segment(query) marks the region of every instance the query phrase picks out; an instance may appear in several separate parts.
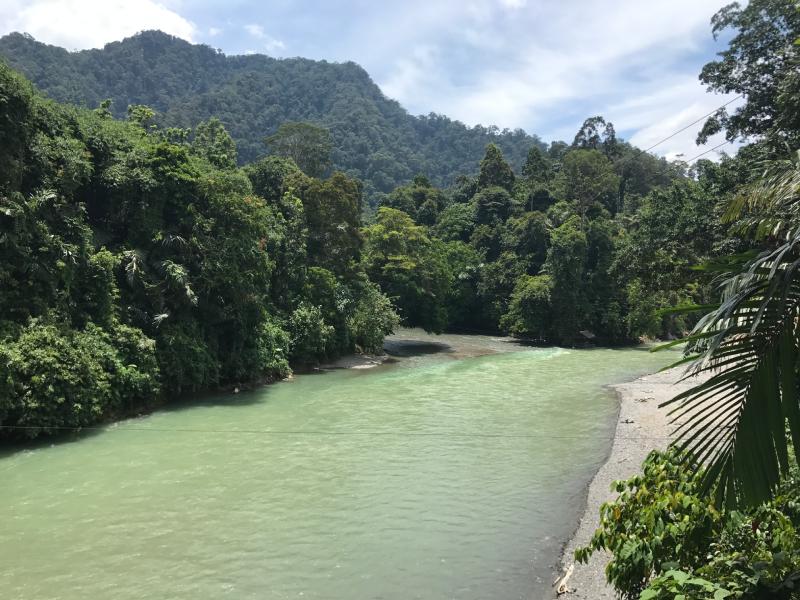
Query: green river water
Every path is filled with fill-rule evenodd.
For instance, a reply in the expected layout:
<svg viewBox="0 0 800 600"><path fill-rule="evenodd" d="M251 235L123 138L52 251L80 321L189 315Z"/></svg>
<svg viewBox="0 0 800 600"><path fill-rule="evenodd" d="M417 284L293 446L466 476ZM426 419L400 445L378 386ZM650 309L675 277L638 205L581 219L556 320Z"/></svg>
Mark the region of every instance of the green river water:
<svg viewBox="0 0 800 600"><path fill-rule="evenodd" d="M0 458L0 592L5 599L314 599L549 599L554 566L584 507L586 485L607 455L618 409L613 394L602 386L657 370L675 358L638 349L577 350L526 348L498 339L475 336L426 336L405 332L404 337L436 341L436 348L395 338L388 347L403 357L377 368L311 374L249 392L183 402L149 416L128 420L72 440L7 451Z"/></svg>

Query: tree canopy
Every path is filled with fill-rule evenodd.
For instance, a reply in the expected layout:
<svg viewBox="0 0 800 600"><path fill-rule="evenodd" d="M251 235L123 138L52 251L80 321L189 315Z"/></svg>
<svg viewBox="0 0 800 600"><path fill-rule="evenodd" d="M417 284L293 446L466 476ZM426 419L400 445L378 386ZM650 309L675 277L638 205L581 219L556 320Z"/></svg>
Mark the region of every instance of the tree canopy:
<svg viewBox="0 0 800 600"><path fill-rule="evenodd" d="M498 145L514 168L520 168L531 145L545 146L539 139L520 130L501 130L493 126L470 127L439 114L413 116L383 94L362 68L352 62L336 63L298 58L278 59L262 55L228 56L206 45L195 45L158 31L145 31L123 41L107 44L104 48L72 52L38 42L19 32L0 38L0 55L53 99L93 108L110 98L107 110L122 119L129 105L146 105L154 109L153 122L163 127L191 128L214 117L220 120L237 145L239 164L253 162L268 151L293 158L305 173L312 176L327 174L323 151L317 158L308 155L309 165L285 147L291 138L307 139L315 130L305 126L324 128L330 133L330 167L362 181L366 200L373 205L397 186L406 184L422 172L437 186L448 186L461 174L473 174L488 142ZM263 143L268 136L274 138L269 147Z"/></svg>

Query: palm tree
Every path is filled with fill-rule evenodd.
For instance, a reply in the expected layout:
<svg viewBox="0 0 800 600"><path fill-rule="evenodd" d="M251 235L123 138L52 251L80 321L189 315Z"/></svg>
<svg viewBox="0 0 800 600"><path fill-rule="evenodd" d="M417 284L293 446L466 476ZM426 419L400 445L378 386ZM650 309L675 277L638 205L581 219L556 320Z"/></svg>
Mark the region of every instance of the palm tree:
<svg viewBox="0 0 800 600"><path fill-rule="evenodd" d="M687 340L690 365L684 378L705 374L707 379L668 402L678 435L676 443L708 466L705 481L707 489L714 489L719 503L754 505L769 499L780 479L788 474L792 458L800 463L800 395L798 391L798 370L800 366L800 155L800 151L793 159L771 164L759 182L737 196L727 207L724 220L735 223L735 231L747 235L766 248L737 270L724 274L721 303L700 320Z"/></svg>

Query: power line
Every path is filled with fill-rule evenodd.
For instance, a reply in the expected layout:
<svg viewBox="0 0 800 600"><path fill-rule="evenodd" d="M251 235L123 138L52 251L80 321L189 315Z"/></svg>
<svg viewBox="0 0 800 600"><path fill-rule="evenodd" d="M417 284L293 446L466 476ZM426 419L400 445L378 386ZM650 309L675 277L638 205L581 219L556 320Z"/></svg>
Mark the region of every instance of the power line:
<svg viewBox="0 0 800 600"><path fill-rule="evenodd" d="M679 130L646 149L645 152L648 152L657 146L679 134L714 114L721 109L727 106L733 102L743 97L743 94L740 95L725 103L719 107Z"/></svg>
<svg viewBox="0 0 800 600"><path fill-rule="evenodd" d="M686 161L688 163L693 161L725 145L730 143L731 142L726 140L726 141L712 148L701 153Z"/></svg>
<svg viewBox="0 0 800 600"><path fill-rule="evenodd" d="M493 433L477 432L463 433L448 431L441 432L425 431L366 431L324 430L281 430L233 429L175 428L114 426L101 427L48 427L49 430L65 432L114 431L125 431L171 433L228 434L262 435L269 436L364 436L385 437L389 436L400 437L455 438L541 439L614 441L619 440L637 441L656 440L672 440L670 436L620 436L612 435L606 436L576 435L570 436L562 435L526 433ZM0 429L26 431L43 429L41 427L33 426L0 425Z"/></svg>

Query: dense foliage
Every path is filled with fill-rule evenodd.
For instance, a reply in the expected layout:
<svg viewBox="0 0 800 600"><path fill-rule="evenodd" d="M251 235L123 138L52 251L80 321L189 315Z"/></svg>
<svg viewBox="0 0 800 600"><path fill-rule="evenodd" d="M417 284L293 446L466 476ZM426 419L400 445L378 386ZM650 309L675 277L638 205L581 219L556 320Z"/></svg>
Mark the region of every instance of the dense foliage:
<svg viewBox="0 0 800 600"><path fill-rule="evenodd" d="M715 220L728 229L732 238L716 243L717 257L702 268L718 275L719 300L709 305L683 307L704 314L685 340L689 376L694 385L668 402L678 438L668 454L653 453L644 464L642 475L615 484L619 497L601 508L601 525L587 546L576 551L576 559L585 561L592 552L606 550L613 554L605 574L621 597L642 599L794 599L800 597L800 482L797 475L800 458L800 226L800 153L797 149L800 118L796 97L800 59L800 8L790 0L751 0L745 8L735 2L719 11L712 21L715 33L734 28L728 49L703 69L701 79L717 90L741 92L746 101L731 113L722 110L707 122L700 138L724 129L730 140L755 137L754 141L740 150L736 158L712 169L706 164L698 182L706 181L720 200Z"/></svg>
<svg viewBox="0 0 800 600"><path fill-rule="evenodd" d="M577 558L610 550L607 578L624 599L797 598L800 588L800 391L800 153L800 51L800 14L794 0L755 0L722 8L711 22L715 36L733 29L728 48L702 70L701 80L715 91L740 93L745 101L732 111L723 108L706 122L699 139L724 130L729 140L749 140L736 157L691 165L657 158L617 138L613 124L598 116L587 118L570 144L556 140L549 147L523 132L469 127L436 115L414 118L383 96L359 66L259 56L233 57L151 31L97 50L69 53L16 33L0 39L0 53L56 99L99 108L88 110L47 101L22 77L0 63L0 422L4 436L36 436L136 412L179 393L284 377L292 365L307 365L351 351L380 351L384 337L400 323L430 330L499 331L542 344L625 343L647 336L688 336L690 373L709 377L674 399L680 444L645 460L642 474L614 485L619 497L601 509L601 526ZM377 203L374 220L363 226L365 196Z"/></svg>
<svg viewBox="0 0 800 600"><path fill-rule="evenodd" d="M670 600L674 598L689 600L719 600L727 598L790 600L797 597L800 586L800 483L796 475L785 480L771 501L743 511L717 510L712 496L703 491L704 468L695 463L687 464L687 458L674 449L666 453L652 452L643 465L643 474L614 483L618 498L601 506L601 524L587 546L576 551L577 560L585 561L593 552L607 550L614 556L605 568L608 580L623 598L647 600Z"/></svg>
<svg viewBox="0 0 800 600"><path fill-rule="evenodd" d="M458 174L472 172L487 142L498 143L516 168L522 164L530 146L542 142L520 130L499 130L495 127L469 127L441 115L411 116L396 102L386 98L362 68L351 62L341 64L297 58L277 59L261 55L227 56L205 45L193 45L158 31L149 31L99 49L73 52L40 43L20 33L0 37L0 55L53 99L90 107L98 106L104 99L111 99L110 109L115 116L123 117L129 105L149 105L158 112L157 122L165 126L190 127L217 116L236 141L242 163L253 161L268 150L263 141L287 122L309 122L329 130L332 142L331 167L364 181L366 199L371 200L411 180L416 173L425 172L438 185L450 184Z"/></svg>
<svg viewBox="0 0 800 600"><path fill-rule="evenodd" d="M523 166L515 172L498 146L489 143L474 177L461 176L453 187L442 190L421 174L383 197L373 224L362 228L364 187L339 171L322 180L332 145L328 130L304 123L286 123L268 140L276 154L238 168L238 147L221 120L213 117L190 128L163 128L153 108L130 104L124 120L115 119L106 101L93 111L59 105L40 96L25 80L3 65L1 73L3 153L0 183L2 348L0 417L8 432L36 435L136 411L174 394L285 376L291 363L310 364L354 350L377 351L399 321L431 331L457 330L504 331L533 340L571 344L591 339L618 344L641 336L680 332L687 323L656 317L657 309L687 300L703 301L706 289L688 267L712 251L716 233L708 216L713 178L688 179L685 166L649 156L614 137L613 126L599 117L588 119L572 146L529 144ZM646 266L656 236L663 236L663 259L672 269L666 288Z"/></svg>
<svg viewBox="0 0 800 600"><path fill-rule="evenodd" d="M269 158L239 170L234 142L218 120L203 122L192 131L153 127L153 110L140 106L131 107L127 121L114 120L105 107L90 111L58 105L41 97L28 82L0 64L0 135L3 140L0 168L0 417L5 433L31 435L91 424L110 416L136 412L163 397L230 384L271 379L288 375L290 363L311 363L354 350L379 351L384 337L398 322L389 300L369 281L361 265L361 184L337 172L325 181L306 176L289 159Z"/></svg>
<svg viewBox="0 0 800 600"><path fill-rule="evenodd" d="M721 9L713 19L715 30L734 29L728 50L721 54L723 60L707 64L700 78L743 93L747 101L731 115L722 114L708 123L725 129L729 138L757 136L753 143L741 149L735 162L741 175L737 178L723 175L722 212L719 219L750 252L736 254L730 247L706 268L717 272L720 293L712 305L695 307L703 315L687 340L688 375L702 375L698 383L669 402L678 431L680 445L709 467L704 485L715 490L717 501L728 506L753 506L770 499L780 483L790 473L792 453L800 461L800 377L798 373L800 338L797 325L800 314L800 220L800 156L797 149L800 107L784 95L796 87L800 63L800 10L795 3L782 0L752 0L745 9L736 3Z"/></svg>
<svg viewBox="0 0 800 600"><path fill-rule="evenodd" d="M516 174L496 145L488 145L476 177L463 177L450 190L437 189L422 175L383 198L376 225L366 230L365 258L368 272L397 303L409 323L435 330L500 331L531 340L569 345L586 342L625 343L646 336L678 335L692 325L690 316L661 316L660 309L710 300L709 277L691 268L732 243L717 218L718 181L722 168L707 162L691 174L685 164L657 159L615 138L612 125L599 116L587 120L571 147L553 143L554 156L533 145L521 170ZM603 135L592 135L602 122Z"/></svg>

